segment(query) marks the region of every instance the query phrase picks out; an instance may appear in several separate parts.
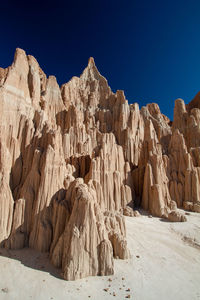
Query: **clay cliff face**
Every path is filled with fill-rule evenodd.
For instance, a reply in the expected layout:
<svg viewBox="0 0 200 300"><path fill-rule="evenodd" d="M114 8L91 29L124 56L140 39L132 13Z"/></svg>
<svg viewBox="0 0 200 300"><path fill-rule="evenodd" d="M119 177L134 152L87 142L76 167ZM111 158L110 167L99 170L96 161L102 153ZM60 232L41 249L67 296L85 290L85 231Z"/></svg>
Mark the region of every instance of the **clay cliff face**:
<svg viewBox="0 0 200 300"><path fill-rule="evenodd" d="M137 104L129 105L122 90L114 94L109 87L106 80L98 71L92 58L80 77L74 77L60 88L54 76L46 77L34 57L25 54L23 50L17 48L13 64L6 69L0 68L0 238L1 246L16 249L27 247L49 252L52 263L56 266L62 268L64 279L72 280L91 275L108 275L113 273L113 258L125 259L129 257L126 240L126 232L123 214L131 216L137 215L134 207L142 207L153 215L175 221L185 221L186 217L176 207L200 212L200 99L199 93L187 106L179 98L175 103L173 123L160 112L158 105L150 104L140 110Z"/></svg>

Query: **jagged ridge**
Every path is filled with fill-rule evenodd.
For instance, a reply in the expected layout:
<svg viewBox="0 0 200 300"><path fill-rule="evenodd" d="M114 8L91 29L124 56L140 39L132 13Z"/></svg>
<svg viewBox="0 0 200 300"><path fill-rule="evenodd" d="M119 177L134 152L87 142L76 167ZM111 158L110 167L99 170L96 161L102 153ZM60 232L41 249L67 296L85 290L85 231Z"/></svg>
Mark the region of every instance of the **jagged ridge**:
<svg viewBox="0 0 200 300"><path fill-rule="evenodd" d="M181 99L175 101L174 120L172 124L166 116L162 115L157 104L149 104L140 110L137 103L129 105L122 91L112 92L106 80L98 71L92 58L89 59L88 65L80 77L74 77L60 88L54 76L46 77L34 57L26 55L23 50L17 48L13 64L6 69L0 69L0 191L0 239L1 245L15 250L27 246L43 251L48 251L52 262L55 266L62 267L64 279L71 280L91 275L107 275L113 273L113 256L124 259L130 256L127 248L125 226L123 214L133 216L138 214L133 209L137 206L149 211L152 215L167 218L172 221L185 221L186 217L176 207L200 212L200 193L199 189L200 171L200 104L198 94L187 107Z"/></svg>

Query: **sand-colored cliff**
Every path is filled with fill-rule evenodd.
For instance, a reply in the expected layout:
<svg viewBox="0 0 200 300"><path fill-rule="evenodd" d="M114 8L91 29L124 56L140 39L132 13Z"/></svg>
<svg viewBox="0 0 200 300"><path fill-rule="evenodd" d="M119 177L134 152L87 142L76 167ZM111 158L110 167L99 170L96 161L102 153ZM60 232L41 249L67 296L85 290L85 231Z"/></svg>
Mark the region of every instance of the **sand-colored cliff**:
<svg viewBox="0 0 200 300"><path fill-rule="evenodd" d="M106 80L98 71L91 57L80 78L74 77L60 88L54 76L46 77L35 58L26 54L23 50L17 48L13 64L6 69L0 68L0 238L1 246L13 249L29 247L45 252L49 252L51 261L56 266L62 268L65 279L72 280L91 275L106 275L113 274L113 258L129 258L126 239L126 231L123 214L136 216L135 207L142 207L153 215L175 221L186 221L186 217L176 207L200 212L200 101L199 94L187 105L179 98L175 103L173 123L161 113L157 104L149 104L139 110L138 104L129 105L122 91L112 92Z"/></svg>

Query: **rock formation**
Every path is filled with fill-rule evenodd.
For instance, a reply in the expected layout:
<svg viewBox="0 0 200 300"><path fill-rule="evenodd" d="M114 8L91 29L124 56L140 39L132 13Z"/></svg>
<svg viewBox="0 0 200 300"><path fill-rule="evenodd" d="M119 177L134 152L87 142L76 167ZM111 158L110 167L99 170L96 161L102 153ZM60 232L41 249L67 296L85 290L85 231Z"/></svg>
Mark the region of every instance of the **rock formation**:
<svg viewBox="0 0 200 300"><path fill-rule="evenodd" d="M88 65L80 77L74 77L60 88L54 76L46 77L34 57L25 54L23 50L17 48L13 64L6 69L0 68L0 238L1 246L16 249L27 247L49 252L52 263L61 268L65 279L72 280L91 275L108 275L113 273L113 258L125 259L129 257L127 246L125 225L123 215L138 216L135 207L141 207L155 216L165 218L171 221L185 221L186 217L176 207L200 212L200 97L199 93L187 106L180 98L175 103L173 123L161 113L157 104L149 104L140 110L138 104L129 104L122 91L112 92L105 79L97 70L93 58L89 59Z"/></svg>

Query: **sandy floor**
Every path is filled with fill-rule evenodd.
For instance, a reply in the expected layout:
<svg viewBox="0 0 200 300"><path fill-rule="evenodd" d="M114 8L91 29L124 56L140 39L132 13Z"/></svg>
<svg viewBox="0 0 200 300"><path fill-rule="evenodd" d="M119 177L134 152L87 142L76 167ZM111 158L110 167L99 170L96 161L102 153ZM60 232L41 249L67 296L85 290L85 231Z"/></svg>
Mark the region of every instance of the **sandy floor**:
<svg viewBox="0 0 200 300"><path fill-rule="evenodd" d="M48 256L29 249L25 249L18 251L8 251L4 249L0 249L1 254L0 259L0 299L12 300L41 299L52 299L56 300L67 299L120 299L120 300L128 298L138 300L160 299L165 300L185 300L200 299L200 214L191 213L188 217L188 222L184 223L176 223L164 222L157 218L150 218L146 216L135 218L126 217L128 243L133 257L127 261L115 260L115 275L107 277L93 277L87 278L73 282L67 282L59 278L59 271L52 267L48 260Z"/></svg>

